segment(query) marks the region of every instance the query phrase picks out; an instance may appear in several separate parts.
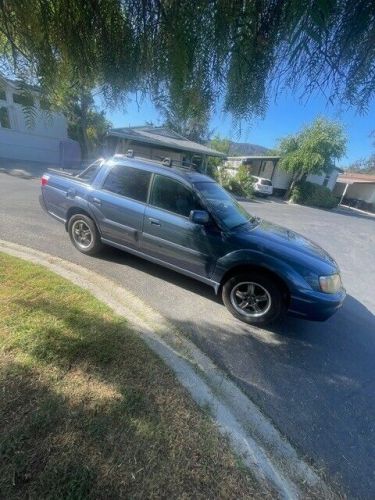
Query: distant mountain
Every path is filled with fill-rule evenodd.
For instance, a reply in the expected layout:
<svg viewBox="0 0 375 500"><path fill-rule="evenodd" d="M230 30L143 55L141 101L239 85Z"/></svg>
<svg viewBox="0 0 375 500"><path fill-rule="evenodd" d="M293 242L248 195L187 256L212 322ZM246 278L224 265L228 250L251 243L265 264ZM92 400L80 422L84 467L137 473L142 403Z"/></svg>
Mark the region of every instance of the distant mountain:
<svg viewBox="0 0 375 500"><path fill-rule="evenodd" d="M259 145L248 143L242 143L230 142L230 147L229 151L228 156L248 156L265 155L273 153L271 150Z"/></svg>

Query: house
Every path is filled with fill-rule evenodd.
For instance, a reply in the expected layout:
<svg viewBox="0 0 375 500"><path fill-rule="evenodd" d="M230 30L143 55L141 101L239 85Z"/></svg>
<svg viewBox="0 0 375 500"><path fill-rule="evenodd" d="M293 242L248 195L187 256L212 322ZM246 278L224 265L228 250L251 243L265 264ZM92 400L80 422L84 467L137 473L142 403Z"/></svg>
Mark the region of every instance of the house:
<svg viewBox="0 0 375 500"><path fill-rule="evenodd" d="M292 175L280 168L279 163L280 157L275 155L263 155L246 156L229 156L223 165L233 176L241 165L246 165L251 175L262 177L272 180L275 194L281 196L285 194L290 185L292 179ZM335 166L329 173L325 173L318 175L309 174L306 179L309 182L326 186L332 191L336 183L336 179L342 170Z"/></svg>
<svg viewBox="0 0 375 500"><path fill-rule="evenodd" d="M68 138L67 129L67 120L63 114L48 110L48 106L40 97L40 93L37 87L27 86L18 81L8 79L0 74L0 158L2 162L11 160L18 162L36 162L47 163L54 166L64 166L80 160L80 148L78 143Z"/></svg>
<svg viewBox="0 0 375 500"><path fill-rule="evenodd" d="M375 212L375 174L364 174L353 172L344 172L338 176L336 184L333 193L339 197L342 205L347 205L352 206L373 212Z"/></svg>
<svg viewBox="0 0 375 500"><path fill-rule="evenodd" d="M199 169L204 171L207 164L208 157L225 158L225 155L204 145L194 142L171 130L165 127L142 126L138 127L114 128L108 132L106 143L106 152L108 155L117 154L123 154L132 149L134 155L144 157L149 159L162 160L168 158L172 164L181 165L185 165L193 164Z"/></svg>

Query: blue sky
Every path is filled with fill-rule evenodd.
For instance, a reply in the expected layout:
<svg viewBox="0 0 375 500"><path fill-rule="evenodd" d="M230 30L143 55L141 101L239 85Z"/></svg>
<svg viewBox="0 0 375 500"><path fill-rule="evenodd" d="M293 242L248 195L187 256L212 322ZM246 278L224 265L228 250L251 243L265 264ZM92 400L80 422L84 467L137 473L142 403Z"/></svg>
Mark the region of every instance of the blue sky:
<svg viewBox="0 0 375 500"><path fill-rule="evenodd" d="M214 132L238 142L248 142L272 148L276 146L279 139L284 136L296 132L319 115L338 120L343 123L348 139L347 155L339 162L340 166L346 166L358 159L367 157L375 151L375 146L371 145L374 139L369 136L371 131L375 129L375 101L370 104L367 114L360 115L355 110L342 108L338 105L327 105L326 99L321 95L312 97L306 102L302 102L295 96L290 93L285 93L278 97L277 102L271 102L264 119L258 119L252 122L242 123L240 131L238 124L233 123L231 116L221 112L219 107L212 117L210 127ZM148 98L144 98L143 101L137 103L134 95L129 97L129 101L125 109L119 109L106 112L108 118L115 127L142 125L147 121L151 121L156 125L161 124L162 120L159 114Z"/></svg>

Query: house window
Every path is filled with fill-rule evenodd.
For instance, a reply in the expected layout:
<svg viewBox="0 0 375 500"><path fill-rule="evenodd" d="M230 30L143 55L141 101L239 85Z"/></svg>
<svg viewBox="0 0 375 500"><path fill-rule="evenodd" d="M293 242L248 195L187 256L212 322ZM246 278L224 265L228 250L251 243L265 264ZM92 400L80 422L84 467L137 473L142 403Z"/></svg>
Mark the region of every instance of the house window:
<svg viewBox="0 0 375 500"><path fill-rule="evenodd" d="M6 101L6 93L4 89L0 89L0 100Z"/></svg>
<svg viewBox="0 0 375 500"><path fill-rule="evenodd" d="M40 99L40 107L42 110L49 111L51 109L51 105L49 101L45 98L43 97L41 98Z"/></svg>
<svg viewBox="0 0 375 500"><path fill-rule="evenodd" d="M29 107L34 105L34 101L33 97L29 94L13 94L13 102L20 105L25 107Z"/></svg>
<svg viewBox="0 0 375 500"><path fill-rule="evenodd" d="M327 186L330 179L330 174L326 174L326 175L323 182L323 186Z"/></svg>
<svg viewBox="0 0 375 500"><path fill-rule="evenodd" d="M1 107L0 110L0 127L3 128L11 128L10 123L9 115L8 110L6 107Z"/></svg>

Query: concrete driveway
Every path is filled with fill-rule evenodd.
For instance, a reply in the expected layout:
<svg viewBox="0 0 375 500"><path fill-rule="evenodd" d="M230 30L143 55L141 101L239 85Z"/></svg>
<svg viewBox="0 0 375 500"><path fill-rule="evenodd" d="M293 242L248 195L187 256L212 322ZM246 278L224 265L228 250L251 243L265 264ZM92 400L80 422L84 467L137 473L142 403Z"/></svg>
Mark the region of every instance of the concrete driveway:
<svg viewBox="0 0 375 500"><path fill-rule="evenodd" d="M233 319L210 289L199 283L125 253L108 248L100 258L83 256L73 248L62 225L42 212L38 205L39 183L34 180L20 179L0 173L0 238L33 247L83 265L115 280L179 325L191 339L234 379L310 463L324 469L327 479L338 483L350 497L375 498L375 258L375 219L345 212L337 213L263 200L243 204L249 212L298 231L321 245L333 255L341 267L348 296L343 308L326 323L314 323L290 318L272 330L263 330L247 326Z"/></svg>

